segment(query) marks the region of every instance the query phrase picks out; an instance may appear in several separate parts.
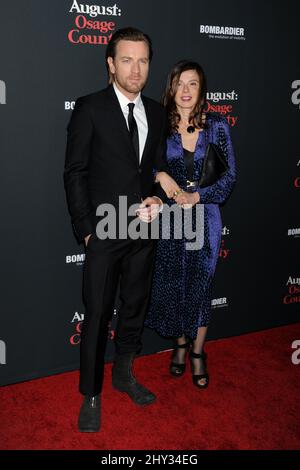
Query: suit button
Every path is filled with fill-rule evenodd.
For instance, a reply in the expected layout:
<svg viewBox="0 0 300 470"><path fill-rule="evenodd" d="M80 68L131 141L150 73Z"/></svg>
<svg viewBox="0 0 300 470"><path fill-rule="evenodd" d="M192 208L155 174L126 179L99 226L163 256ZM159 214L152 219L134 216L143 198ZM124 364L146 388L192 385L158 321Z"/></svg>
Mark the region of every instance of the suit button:
<svg viewBox="0 0 300 470"><path fill-rule="evenodd" d="M140 168L138 168L138 173L141 174L142 173L142 169Z"/></svg>

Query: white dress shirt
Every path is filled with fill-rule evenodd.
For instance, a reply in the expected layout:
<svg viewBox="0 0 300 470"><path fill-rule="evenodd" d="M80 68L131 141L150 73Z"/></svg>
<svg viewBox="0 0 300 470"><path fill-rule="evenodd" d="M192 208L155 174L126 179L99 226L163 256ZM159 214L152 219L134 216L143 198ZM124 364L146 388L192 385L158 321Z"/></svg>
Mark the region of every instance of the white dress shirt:
<svg viewBox="0 0 300 470"><path fill-rule="evenodd" d="M139 140L139 159L140 163L143 153L148 131L148 126L145 109L141 97L141 93L139 93L137 97L131 102L118 88L114 82L113 86L119 102L121 108L127 124L129 130L128 119L129 112L128 103L134 103L135 105L133 110L133 114L137 124Z"/></svg>
<svg viewBox="0 0 300 470"><path fill-rule="evenodd" d="M128 118L129 112L128 103L133 102L135 105L133 110L133 114L137 124L138 129L139 141L139 162L141 162L142 157L148 132L148 126L145 109L141 97L141 93L131 102L118 88L114 82L113 86L121 108L127 124L129 130ZM163 202L158 196L153 196L158 200L160 205L159 212L161 212L163 208ZM143 220L143 216L139 217Z"/></svg>

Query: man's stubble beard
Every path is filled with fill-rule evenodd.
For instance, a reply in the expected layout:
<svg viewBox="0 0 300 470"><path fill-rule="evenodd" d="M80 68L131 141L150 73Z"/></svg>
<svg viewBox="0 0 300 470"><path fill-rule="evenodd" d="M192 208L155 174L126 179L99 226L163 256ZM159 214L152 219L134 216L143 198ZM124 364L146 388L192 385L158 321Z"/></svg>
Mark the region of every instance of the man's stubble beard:
<svg viewBox="0 0 300 470"><path fill-rule="evenodd" d="M130 84L126 81L123 82L118 80L115 76L114 79L115 82L117 86L118 85L122 88L129 93L134 93L138 94L141 90L142 91L146 84L148 76L143 82L142 82L139 84Z"/></svg>

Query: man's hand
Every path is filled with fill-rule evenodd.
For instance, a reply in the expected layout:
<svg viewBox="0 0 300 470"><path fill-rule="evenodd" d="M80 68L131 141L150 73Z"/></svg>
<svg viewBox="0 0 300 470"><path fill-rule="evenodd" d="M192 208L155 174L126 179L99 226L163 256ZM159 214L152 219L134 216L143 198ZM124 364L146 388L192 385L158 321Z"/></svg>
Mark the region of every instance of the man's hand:
<svg viewBox="0 0 300 470"><path fill-rule="evenodd" d="M200 202L200 196L198 192L190 193L183 191L182 191L175 197L174 198L177 204L181 206L184 209L188 209L192 207L196 204Z"/></svg>
<svg viewBox="0 0 300 470"><path fill-rule="evenodd" d="M156 196L152 196L154 197L148 197L141 203L139 207L136 211L137 216L143 221L149 223L157 217L158 213L159 213L163 203L162 203L161 199Z"/></svg>
<svg viewBox="0 0 300 470"><path fill-rule="evenodd" d="M85 240L85 246L87 246L89 239L91 235L92 234L90 234L86 236L84 240Z"/></svg>

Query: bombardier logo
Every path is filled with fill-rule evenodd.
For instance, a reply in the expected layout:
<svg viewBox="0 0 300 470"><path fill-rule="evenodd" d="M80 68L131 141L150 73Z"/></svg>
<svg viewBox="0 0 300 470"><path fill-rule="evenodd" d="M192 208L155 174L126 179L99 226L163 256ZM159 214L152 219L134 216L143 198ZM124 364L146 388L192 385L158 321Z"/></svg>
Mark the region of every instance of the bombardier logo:
<svg viewBox="0 0 300 470"><path fill-rule="evenodd" d="M84 263L85 259L85 253L80 253L82 254L66 255L66 256L65 260L66 264L75 264L80 265Z"/></svg>
<svg viewBox="0 0 300 470"><path fill-rule="evenodd" d="M228 303L227 297L220 297L222 298L218 298L212 299L211 304L212 308L217 308L228 307L229 304Z"/></svg>
<svg viewBox="0 0 300 470"><path fill-rule="evenodd" d="M221 26L219 25L208 25L200 24L200 34L207 35L211 39L232 39L245 40L245 29L242 27Z"/></svg>
<svg viewBox="0 0 300 470"><path fill-rule="evenodd" d="M300 228L292 228L288 229L288 236L291 236L300 237Z"/></svg>

